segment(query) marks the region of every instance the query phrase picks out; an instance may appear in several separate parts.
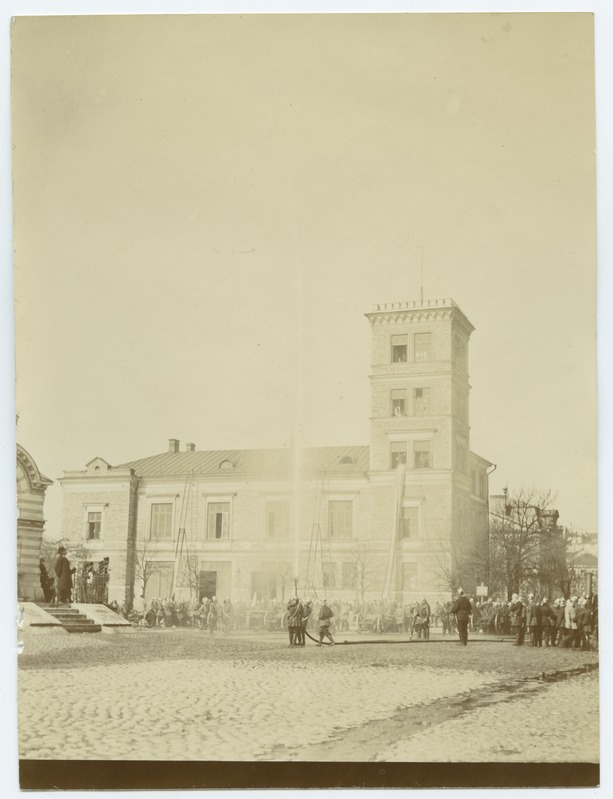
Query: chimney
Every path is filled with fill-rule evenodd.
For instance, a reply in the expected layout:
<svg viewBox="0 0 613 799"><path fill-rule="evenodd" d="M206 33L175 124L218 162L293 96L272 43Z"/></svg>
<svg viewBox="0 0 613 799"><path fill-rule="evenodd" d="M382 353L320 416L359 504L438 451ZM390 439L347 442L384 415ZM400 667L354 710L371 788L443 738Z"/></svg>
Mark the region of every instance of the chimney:
<svg viewBox="0 0 613 799"><path fill-rule="evenodd" d="M178 453L180 444L179 440L175 439L169 439L169 443L168 450L169 453Z"/></svg>
<svg viewBox="0 0 613 799"><path fill-rule="evenodd" d="M189 442L187 442L186 445L186 451L193 452L195 451L195 443Z"/></svg>

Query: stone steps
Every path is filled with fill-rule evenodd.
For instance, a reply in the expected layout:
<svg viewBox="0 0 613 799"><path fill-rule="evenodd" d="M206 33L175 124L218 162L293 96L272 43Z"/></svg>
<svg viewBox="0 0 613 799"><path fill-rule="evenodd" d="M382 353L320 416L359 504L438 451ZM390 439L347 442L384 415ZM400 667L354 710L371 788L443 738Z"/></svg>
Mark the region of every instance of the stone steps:
<svg viewBox="0 0 613 799"><path fill-rule="evenodd" d="M84 614L69 605L59 605L41 604L40 607L59 621L67 632L74 633L88 633L101 632L101 625L95 623Z"/></svg>

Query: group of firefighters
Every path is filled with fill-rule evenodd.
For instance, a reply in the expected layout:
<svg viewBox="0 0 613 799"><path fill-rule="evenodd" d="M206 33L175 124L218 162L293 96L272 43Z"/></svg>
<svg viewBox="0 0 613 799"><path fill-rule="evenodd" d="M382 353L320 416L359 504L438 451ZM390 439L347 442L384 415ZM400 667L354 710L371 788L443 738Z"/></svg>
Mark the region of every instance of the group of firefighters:
<svg viewBox="0 0 613 799"><path fill-rule="evenodd" d="M313 611L312 603L309 599L303 603L299 598L295 597L288 602L287 606L288 618L289 647L305 646L306 628ZM329 628L334 614L327 602L327 600L323 598L318 613L318 629L319 639L316 646L321 646L325 638L329 639L330 645L336 645Z"/></svg>

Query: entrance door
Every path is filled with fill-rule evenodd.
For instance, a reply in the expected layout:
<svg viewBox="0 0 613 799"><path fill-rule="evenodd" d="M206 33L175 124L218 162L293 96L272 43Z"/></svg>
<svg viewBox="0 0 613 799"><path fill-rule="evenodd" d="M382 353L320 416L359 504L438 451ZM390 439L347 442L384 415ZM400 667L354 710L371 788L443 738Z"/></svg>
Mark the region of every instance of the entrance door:
<svg viewBox="0 0 613 799"><path fill-rule="evenodd" d="M199 600L201 603L204 597L211 598L217 594L217 571L200 571L199 576Z"/></svg>

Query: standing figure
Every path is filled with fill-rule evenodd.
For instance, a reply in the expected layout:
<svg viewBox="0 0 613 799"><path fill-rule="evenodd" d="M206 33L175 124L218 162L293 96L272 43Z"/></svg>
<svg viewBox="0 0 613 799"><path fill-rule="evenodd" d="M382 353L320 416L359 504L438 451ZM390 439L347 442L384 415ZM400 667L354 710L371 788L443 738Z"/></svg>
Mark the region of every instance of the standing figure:
<svg viewBox="0 0 613 799"><path fill-rule="evenodd" d="M455 616L456 620L460 643L465 646L467 645L468 635L468 625L470 617L472 613L472 606L469 599L465 597L463 589L459 588L457 593L457 597L451 608L451 613Z"/></svg>
<svg viewBox="0 0 613 799"><path fill-rule="evenodd" d="M565 608L565 624L566 636L562 645L567 648L579 648L577 617L577 597L573 596L567 600Z"/></svg>
<svg viewBox="0 0 613 799"><path fill-rule="evenodd" d="M304 605L302 615L301 624L299 632L299 646L305 646L306 630L307 625L310 617L312 613L312 604L310 600L307 600Z"/></svg>
<svg viewBox="0 0 613 799"><path fill-rule="evenodd" d="M578 629L577 632L577 645L582 649L586 650L590 648L589 637L592 631L592 616L590 604L587 598L583 597L578 600L577 614L576 619Z"/></svg>
<svg viewBox="0 0 613 799"><path fill-rule="evenodd" d="M300 645L301 633L301 626L302 622L303 608L298 597L289 600L287 605L288 619L289 647L291 647Z"/></svg>
<svg viewBox="0 0 613 799"><path fill-rule="evenodd" d="M553 646L555 639L555 615L547 600L546 596L541 603L540 611L541 615L541 624L542 638L545 643L545 647Z"/></svg>
<svg viewBox="0 0 613 799"><path fill-rule="evenodd" d="M54 598L53 579L49 577L43 558L40 558L40 583L46 603L52 603Z"/></svg>
<svg viewBox="0 0 613 799"><path fill-rule="evenodd" d="M512 632L515 636L515 646L522 646L524 642L526 619L526 609L518 594L513 594L510 607Z"/></svg>
<svg viewBox="0 0 613 799"><path fill-rule="evenodd" d="M553 637L553 644L559 647L563 646L563 643L565 635L565 601L563 597L558 597L554 604L555 622L555 631Z"/></svg>
<svg viewBox="0 0 613 799"><path fill-rule="evenodd" d="M332 645L336 644L330 632L330 628L331 620L334 615L332 611L328 605L326 600L324 599L321 606L318 617L319 625L319 641L317 645L321 646L324 638L328 637Z"/></svg>
<svg viewBox="0 0 613 799"><path fill-rule="evenodd" d="M419 610L421 621L420 638L429 639L430 624L431 616L431 608L425 597L424 597L420 603Z"/></svg>
<svg viewBox="0 0 613 799"><path fill-rule="evenodd" d="M215 596L211 598L210 604L208 610L207 620L208 630L209 634L213 634L217 628L217 624L219 615L219 611L220 609Z"/></svg>
<svg viewBox="0 0 613 799"><path fill-rule="evenodd" d="M207 620L210 607L211 601L208 597L204 597L200 606L199 613L199 627L201 630L206 628L207 624Z"/></svg>
<svg viewBox="0 0 613 799"><path fill-rule="evenodd" d="M71 567L69 561L66 557L66 550L62 545L58 549L58 556L54 568L57 579L57 583L58 603L63 604L70 603L72 591L72 576L76 569Z"/></svg>
<svg viewBox="0 0 613 799"><path fill-rule="evenodd" d="M225 633L229 632L233 629L234 625L233 616L234 618L234 612L232 604L230 598L224 600L222 607L222 628Z"/></svg>
<svg viewBox="0 0 613 799"><path fill-rule="evenodd" d="M539 603L535 599L534 594L530 594L528 598L528 602L526 610L526 628L530 631L531 639L531 645L534 647L541 646L542 632L542 628L541 609Z"/></svg>

